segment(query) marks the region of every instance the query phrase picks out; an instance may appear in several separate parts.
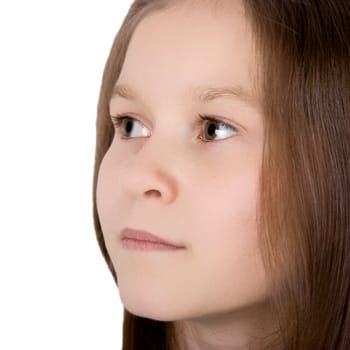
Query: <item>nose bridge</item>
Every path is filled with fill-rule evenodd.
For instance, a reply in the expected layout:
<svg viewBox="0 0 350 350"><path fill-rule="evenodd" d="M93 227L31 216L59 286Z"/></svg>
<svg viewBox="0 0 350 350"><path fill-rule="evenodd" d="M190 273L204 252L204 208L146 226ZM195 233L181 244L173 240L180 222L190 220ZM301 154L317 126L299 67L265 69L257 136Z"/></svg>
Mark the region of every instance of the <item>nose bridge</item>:
<svg viewBox="0 0 350 350"><path fill-rule="evenodd" d="M176 199L179 185L179 180L177 170L179 167L178 161L180 160L178 147L170 140L160 135L152 135L143 142L142 146L128 160L124 170L125 172L124 177L125 187L128 193L133 197L138 199L142 198L157 197L166 202L171 202Z"/></svg>

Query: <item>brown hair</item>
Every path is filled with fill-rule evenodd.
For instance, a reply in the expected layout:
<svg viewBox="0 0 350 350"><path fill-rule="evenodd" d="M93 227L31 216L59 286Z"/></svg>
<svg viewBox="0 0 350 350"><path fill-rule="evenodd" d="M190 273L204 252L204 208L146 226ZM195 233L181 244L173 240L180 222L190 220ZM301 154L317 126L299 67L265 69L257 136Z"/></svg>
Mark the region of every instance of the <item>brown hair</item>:
<svg viewBox="0 0 350 350"><path fill-rule="evenodd" d="M264 145L260 187L258 227L261 251L265 268L272 290L271 298L274 311L279 323L280 343L277 347L270 342L265 349L304 350L341 350L350 349L350 312L349 308L350 266L350 4L347 0L244 0L244 4L255 35L256 44L259 50L261 74L260 78L261 100L264 122ZM135 0L114 40L104 71L98 105L96 146L93 191L93 211L96 234L101 251L117 284L118 279L106 249L96 207L96 185L100 164L113 139L114 131L109 115L109 102L113 86L118 79L130 40L136 27L148 14L176 5L177 0ZM174 338L174 330L171 322L163 322L135 316L124 309L123 340L123 350L156 349L171 349L170 340Z"/></svg>

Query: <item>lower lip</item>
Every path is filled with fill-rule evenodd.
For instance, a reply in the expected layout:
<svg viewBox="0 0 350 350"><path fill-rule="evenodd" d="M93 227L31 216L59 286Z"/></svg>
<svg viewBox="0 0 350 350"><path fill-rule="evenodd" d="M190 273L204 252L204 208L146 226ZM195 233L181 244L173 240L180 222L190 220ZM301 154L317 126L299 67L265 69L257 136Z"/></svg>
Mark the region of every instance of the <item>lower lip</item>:
<svg viewBox="0 0 350 350"><path fill-rule="evenodd" d="M131 250L152 251L156 250L158 251L163 250L167 250L167 251L171 250L173 251L183 249L183 248L173 246L155 242L137 240L124 238L123 240L122 238L122 246L127 249Z"/></svg>

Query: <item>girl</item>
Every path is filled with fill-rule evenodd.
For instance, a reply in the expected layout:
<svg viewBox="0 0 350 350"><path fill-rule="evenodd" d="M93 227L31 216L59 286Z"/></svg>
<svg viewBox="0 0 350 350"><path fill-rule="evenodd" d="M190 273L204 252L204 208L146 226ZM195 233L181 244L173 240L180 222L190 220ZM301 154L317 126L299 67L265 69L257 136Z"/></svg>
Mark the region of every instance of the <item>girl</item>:
<svg viewBox="0 0 350 350"><path fill-rule="evenodd" d="M94 216L97 238L103 255L116 282L124 308L123 350L140 349L226 349L341 350L350 349L349 289L350 285L350 26L350 5L347 0L135 0L114 41L104 72L98 107L96 153L94 176Z"/></svg>

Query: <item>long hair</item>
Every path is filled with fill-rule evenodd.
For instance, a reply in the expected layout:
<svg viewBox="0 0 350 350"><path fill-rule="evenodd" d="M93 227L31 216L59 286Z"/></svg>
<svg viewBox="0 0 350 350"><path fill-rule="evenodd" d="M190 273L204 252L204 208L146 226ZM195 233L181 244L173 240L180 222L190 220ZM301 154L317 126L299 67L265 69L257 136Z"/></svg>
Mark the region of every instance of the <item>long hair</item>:
<svg viewBox="0 0 350 350"><path fill-rule="evenodd" d="M274 312L278 320L280 340L277 349L290 350L350 350L350 160L350 1L344 0L244 0L243 3L254 33L259 56L261 100L264 124L264 141L258 205L258 235L263 262L272 291L271 299ZM117 285L118 279L105 245L96 206L96 189L98 172L101 162L113 139L114 129L109 116L109 103L113 86L118 79L133 32L142 19L151 13L163 10L180 2L175 0L134 0L114 40L104 71L98 104L96 128L96 144L93 189L93 210L95 230L100 249ZM176 337L172 322L163 322L135 316L124 309L123 338L123 350L153 349L158 350L172 349L170 340ZM265 349L276 349L271 342Z"/></svg>

